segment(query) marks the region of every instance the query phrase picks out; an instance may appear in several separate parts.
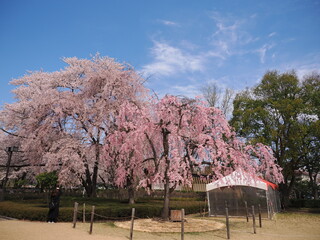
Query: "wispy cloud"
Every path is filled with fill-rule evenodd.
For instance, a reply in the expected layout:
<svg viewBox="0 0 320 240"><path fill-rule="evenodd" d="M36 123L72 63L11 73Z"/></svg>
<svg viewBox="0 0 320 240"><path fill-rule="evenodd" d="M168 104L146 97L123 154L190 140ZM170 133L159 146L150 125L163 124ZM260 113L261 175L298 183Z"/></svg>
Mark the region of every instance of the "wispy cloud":
<svg viewBox="0 0 320 240"><path fill-rule="evenodd" d="M154 60L149 64L143 66L142 71L144 74L149 75L154 74L158 74L166 76L171 75L178 73L192 72L199 71L203 71L204 69L205 56L200 54L198 55L192 54L179 48L175 47L163 42L154 41L154 45L151 50L151 54Z"/></svg>
<svg viewBox="0 0 320 240"><path fill-rule="evenodd" d="M252 19L253 19L257 18L258 14L256 13L253 14L249 17Z"/></svg>
<svg viewBox="0 0 320 240"><path fill-rule="evenodd" d="M275 32L273 32L269 34L268 37L270 37L270 38L276 35L278 33Z"/></svg>
<svg viewBox="0 0 320 240"><path fill-rule="evenodd" d="M218 12L213 12L210 17L214 20L217 30L212 34L211 41L213 46L215 46L215 52L224 57L224 59L232 55L239 54L243 54L244 51L240 48L243 46L257 41L260 39L257 37L251 36L251 34L243 29L243 27L247 20L241 19L235 19L231 17L221 16ZM255 14L250 18L255 18L256 16Z"/></svg>
<svg viewBox="0 0 320 240"><path fill-rule="evenodd" d="M304 61L298 62L293 63L287 66L287 70L289 70L294 69L296 72L299 79L303 79L305 76L309 75L314 72L320 73L320 54L315 54L314 56L310 56L309 55L310 59Z"/></svg>
<svg viewBox="0 0 320 240"><path fill-rule="evenodd" d="M260 57L260 61L261 63L265 63L265 60L267 51L274 47L274 45L272 44L265 44L260 48L255 51L258 53Z"/></svg>
<svg viewBox="0 0 320 240"><path fill-rule="evenodd" d="M304 58L290 62L290 61L280 64L279 63L275 69L279 70L281 72L285 72L294 70L299 78L300 79L302 80L305 76L309 75L314 72L316 72L320 73L320 52L306 55Z"/></svg>
<svg viewBox="0 0 320 240"><path fill-rule="evenodd" d="M177 85L172 87L172 93L175 95L181 95L186 97L193 98L202 94L200 90L200 86L198 85L189 85L183 86Z"/></svg>
<svg viewBox="0 0 320 240"><path fill-rule="evenodd" d="M173 26L177 27L180 26L177 22L175 22L167 20L159 20L159 22L167 26Z"/></svg>

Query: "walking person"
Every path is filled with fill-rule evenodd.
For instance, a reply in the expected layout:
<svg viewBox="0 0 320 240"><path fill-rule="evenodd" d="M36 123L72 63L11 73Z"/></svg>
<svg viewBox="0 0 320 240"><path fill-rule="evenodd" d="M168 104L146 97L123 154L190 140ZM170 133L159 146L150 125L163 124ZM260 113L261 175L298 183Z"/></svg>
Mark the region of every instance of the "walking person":
<svg viewBox="0 0 320 240"><path fill-rule="evenodd" d="M61 195L60 188L58 187L54 190L53 190L50 196L49 210L48 215L48 223L56 223L59 213L60 195Z"/></svg>

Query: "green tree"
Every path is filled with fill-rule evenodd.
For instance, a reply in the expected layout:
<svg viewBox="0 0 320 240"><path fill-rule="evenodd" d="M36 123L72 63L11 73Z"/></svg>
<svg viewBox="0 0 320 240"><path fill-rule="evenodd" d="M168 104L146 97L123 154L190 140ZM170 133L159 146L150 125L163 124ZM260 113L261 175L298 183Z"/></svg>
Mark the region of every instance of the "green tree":
<svg viewBox="0 0 320 240"><path fill-rule="evenodd" d="M317 178L320 172L320 155L319 151L320 147L320 87L320 74L314 73L305 78L302 85L302 98L304 99L306 112L308 117L306 118L305 122L308 126L308 134L305 140L304 151L304 160L303 164L308 173L310 180L310 184L312 192L314 199L318 199L320 197L318 195L319 187L317 184Z"/></svg>
<svg viewBox="0 0 320 240"><path fill-rule="evenodd" d="M46 172L39 174L36 176L36 180L38 184L42 191L45 189L53 189L58 183L58 177L56 172L54 171L52 172Z"/></svg>
<svg viewBox="0 0 320 240"><path fill-rule="evenodd" d="M293 188L296 181L296 176L295 171L304 167L307 152L313 151L311 147L315 144L307 145L306 142L310 140L310 127L317 121L317 117L312 119L313 115L318 108L313 104L319 100L315 97L311 100L311 94L306 91L312 92L312 96L317 96L319 90L313 92L314 88L308 84L309 80L313 85L317 81L312 81L307 78L303 81L299 81L298 77L294 72L290 72L281 74L276 71L270 71L265 74L259 84L255 87L251 89L247 89L237 95L234 101L234 109L231 124L239 134L252 142L261 142L268 145L273 149L277 162L283 169L284 182L279 185L284 206L287 206L289 202L289 196Z"/></svg>

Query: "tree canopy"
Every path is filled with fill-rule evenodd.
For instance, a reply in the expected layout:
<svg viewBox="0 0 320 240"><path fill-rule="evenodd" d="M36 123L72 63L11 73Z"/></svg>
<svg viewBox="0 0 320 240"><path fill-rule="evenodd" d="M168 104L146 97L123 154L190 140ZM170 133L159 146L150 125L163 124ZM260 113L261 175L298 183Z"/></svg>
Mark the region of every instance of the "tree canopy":
<svg viewBox="0 0 320 240"><path fill-rule="evenodd" d="M319 75L308 76L303 80L299 80L295 72L281 73L274 71L270 71L265 74L260 83L255 87L241 92L235 97L233 116L231 123L235 128L239 135L246 138L252 142L260 142L270 146L273 150L276 158L276 162L283 168L284 181L280 186L283 198L283 202L287 205L289 195L295 182L296 175L295 171L306 166L306 159L310 159L311 155L316 153L314 149L315 144L319 144L319 139L316 133L319 132Z"/></svg>
<svg viewBox="0 0 320 240"><path fill-rule="evenodd" d="M85 188L88 195L92 197L95 193L98 176L103 174L103 168L100 164L102 147L107 136L113 131L115 118L120 106L123 101L134 101L137 105L143 100L146 90L143 86L141 77L128 65L117 63L112 59L105 57L95 56L92 60L73 58L64 58L67 67L59 71L50 73L41 71L37 72L31 72L21 78L13 80L11 84L18 86L13 92L18 101L6 105L0 116L1 127L9 135L19 136L21 150L29 165L33 166L33 170L38 172L45 171L57 171L60 183L65 185L72 184L82 184Z"/></svg>
<svg viewBox="0 0 320 240"><path fill-rule="evenodd" d="M171 192L179 185L190 185L192 181L192 174L196 168L210 167L211 179L219 179L237 169L241 169L253 175L258 174L263 177L276 182L282 181L282 176L278 167L274 162L274 158L271 149L262 144L247 145L237 137L220 110L212 107L207 107L205 103L194 99L179 98L168 95L158 101L153 102L141 108L133 103L123 103L117 121L117 130L110 134L105 149L106 162L108 166L116 167L116 177L118 185L132 187L132 185L150 189L153 184L162 184L164 188L164 206L162 215L165 220L169 215L169 200Z"/></svg>

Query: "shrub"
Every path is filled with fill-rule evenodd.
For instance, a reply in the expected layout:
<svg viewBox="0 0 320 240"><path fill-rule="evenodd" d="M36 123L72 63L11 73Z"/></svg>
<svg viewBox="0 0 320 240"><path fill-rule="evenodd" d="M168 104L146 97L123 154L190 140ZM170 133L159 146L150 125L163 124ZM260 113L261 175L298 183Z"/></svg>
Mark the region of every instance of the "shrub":
<svg viewBox="0 0 320 240"><path fill-rule="evenodd" d="M291 200L290 201L290 205L288 206L295 208L320 208L320 200L303 199L293 199Z"/></svg>
<svg viewBox="0 0 320 240"><path fill-rule="evenodd" d="M135 214L136 217L143 218L160 217L163 203L161 200L142 199L142 200L133 205L128 205L127 203L123 203L119 201L100 198L92 198L62 197L61 200L58 221L67 222L71 222L73 218L73 208L74 202L79 202L78 219L82 220L83 203L86 203L86 218L89 219L92 205L96 206L95 213L98 214L94 219L100 221L108 219L113 220L119 219L120 220L129 219L131 216L131 212L133 207L136 209ZM42 198L37 200L36 199L0 202L0 215L21 219L40 221L47 221L48 208L46 200ZM204 202L195 200L190 198L184 199L179 198L171 200L171 209L179 209L184 208L186 214L197 213L204 207Z"/></svg>

